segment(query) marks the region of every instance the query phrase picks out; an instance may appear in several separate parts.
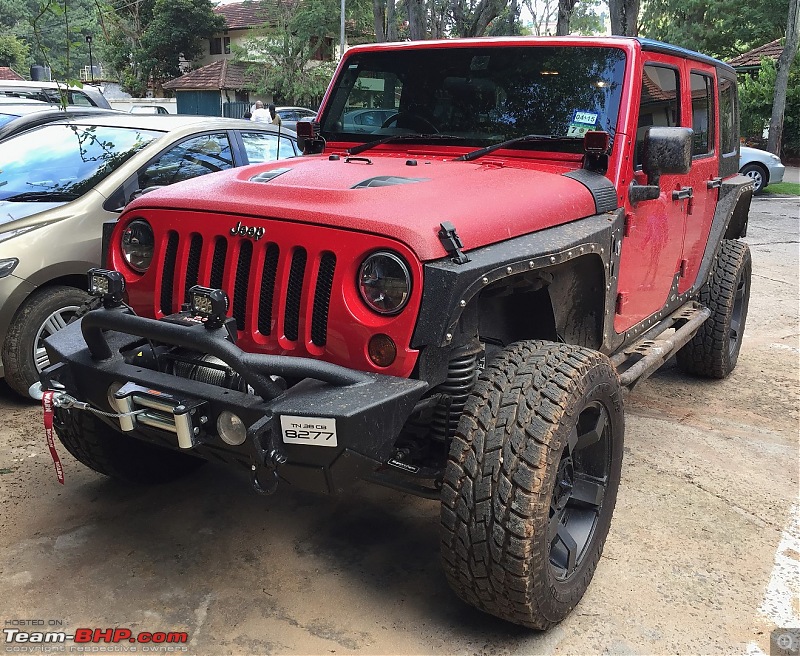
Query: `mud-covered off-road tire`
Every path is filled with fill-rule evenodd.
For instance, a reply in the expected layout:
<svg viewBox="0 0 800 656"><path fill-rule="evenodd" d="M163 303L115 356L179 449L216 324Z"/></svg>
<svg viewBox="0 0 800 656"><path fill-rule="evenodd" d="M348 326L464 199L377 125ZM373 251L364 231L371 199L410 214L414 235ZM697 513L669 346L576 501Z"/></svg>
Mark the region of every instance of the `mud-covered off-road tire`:
<svg viewBox="0 0 800 656"><path fill-rule="evenodd" d="M708 280L699 292L698 301L711 310L711 315L703 324L695 335L676 355L677 363L683 371L698 376L721 379L727 377L736 366L740 350L748 312L752 267L751 255L747 244L737 240L723 240L718 258Z"/></svg>
<svg viewBox="0 0 800 656"><path fill-rule="evenodd" d="M205 462L201 459L144 442L113 429L88 410L55 409L54 428L62 444L77 460L97 472L128 483L143 484L163 483L176 479L193 471Z"/></svg>
<svg viewBox="0 0 800 656"><path fill-rule="evenodd" d="M590 349L548 342L531 341L514 344L503 350L483 371L463 413L450 450L442 493L441 516L441 549L444 571L453 589L465 601L490 614L526 627L545 629L562 620L581 599L595 571L610 526L621 470L624 428L623 405L618 376L607 357ZM576 557L562 568L556 559L562 540L556 536L571 523L562 513L577 519L595 513L587 539L571 551ZM586 482L587 474L577 472L589 462L603 462L603 484ZM564 464L569 460L574 467L573 479L576 500L571 498ZM583 493L588 485L593 501L584 507ZM569 505L575 500L582 502L575 509Z"/></svg>

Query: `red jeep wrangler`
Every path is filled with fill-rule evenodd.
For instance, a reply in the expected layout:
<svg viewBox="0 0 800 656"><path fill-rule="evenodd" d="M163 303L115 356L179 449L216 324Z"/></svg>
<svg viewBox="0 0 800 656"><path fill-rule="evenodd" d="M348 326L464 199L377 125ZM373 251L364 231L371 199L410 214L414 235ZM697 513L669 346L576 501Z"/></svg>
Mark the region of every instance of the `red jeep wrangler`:
<svg viewBox="0 0 800 656"><path fill-rule="evenodd" d="M631 38L501 38L361 46L346 52L322 104L318 123L304 125L306 157L214 174L145 195L127 206L111 238L108 269L89 272L90 291L104 304L48 340L51 367L42 375L43 388L54 393L58 437L76 458L98 472L124 479L159 481L175 477L210 459L247 470L257 490L271 492L280 481L322 493L336 493L359 478L441 501L441 552L448 579L461 598L487 612L528 627L545 628L563 619L581 598L599 561L617 496L623 450L623 390L632 388L672 356L690 374L722 379L736 365L748 307L752 259L744 242L753 181L739 175L736 74L723 62L661 43Z"/></svg>

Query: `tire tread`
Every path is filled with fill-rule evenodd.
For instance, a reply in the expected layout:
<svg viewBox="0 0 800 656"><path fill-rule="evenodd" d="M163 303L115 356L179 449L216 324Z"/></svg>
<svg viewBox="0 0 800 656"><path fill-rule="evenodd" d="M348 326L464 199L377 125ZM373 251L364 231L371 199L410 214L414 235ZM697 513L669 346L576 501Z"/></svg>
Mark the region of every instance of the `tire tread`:
<svg viewBox="0 0 800 656"><path fill-rule="evenodd" d="M549 566L547 550L537 549L535 519L548 516L553 482L552 463L560 458L563 447L554 437L569 408L569 399L579 394L588 371L596 367L605 368L604 375L618 383L617 374L605 356L586 348L540 341L526 341L509 346L485 368L463 412L457 433L452 441L442 492L441 517L441 550L444 569L450 585L462 599L480 609L514 623L543 630L561 620L582 597L599 559L605 535L599 535L599 547L591 556L567 599L560 599L556 609L546 600L553 595L546 576ZM616 487L609 484L608 501L612 510Z"/></svg>

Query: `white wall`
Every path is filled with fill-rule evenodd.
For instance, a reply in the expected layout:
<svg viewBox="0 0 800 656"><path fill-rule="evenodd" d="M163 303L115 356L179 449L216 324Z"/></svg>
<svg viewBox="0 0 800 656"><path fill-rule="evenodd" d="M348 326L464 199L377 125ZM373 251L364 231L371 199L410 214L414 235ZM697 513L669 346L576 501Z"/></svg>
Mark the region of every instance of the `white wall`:
<svg viewBox="0 0 800 656"><path fill-rule="evenodd" d="M113 109L129 112L132 106L137 105L156 105L165 107L170 114L177 114L177 103L175 98L131 98L124 100L111 100L109 101Z"/></svg>

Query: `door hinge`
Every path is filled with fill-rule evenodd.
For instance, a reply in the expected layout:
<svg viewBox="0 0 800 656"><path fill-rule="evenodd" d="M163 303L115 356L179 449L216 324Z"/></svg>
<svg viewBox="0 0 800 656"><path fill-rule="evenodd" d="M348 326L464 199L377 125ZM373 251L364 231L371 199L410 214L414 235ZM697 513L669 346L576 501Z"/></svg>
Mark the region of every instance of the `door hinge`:
<svg viewBox="0 0 800 656"><path fill-rule="evenodd" d="M634 218L632 213L626 213L624 219L623 236L626 237L630 236L630 233L633 227L633 218Z"/></svg>
<svg viewBox="0 0 800 656"><path fill-rule="evenodd" d="M444 222L440 224L441 228L438 234L438 236L444 248L452 257L452 261L457 264L463 264L471 260L459 249L463 248L463 244L457 233L455 226L450 222Z"/></svg>
<svg viewBox="0 0 800 656"><path fill-rule="evenodd" d="M616 300L615 313L618 314L622 314L623 307L627 302L627 293L618 293Z"/></svg>
<svg viewBox="0 0 800 656"><path fill-rule="evenodd" d="M689 262L688 259L682 259L680 263L680 277L685 277L687 273L688 269Z"/></svg>
<svg viewBox="0 0 800 656"><path fill-rule="evenodd" d="M679 189L672 192L672 199L675 201L690 198L693 196L693 187L683 187Z"/></svg>

